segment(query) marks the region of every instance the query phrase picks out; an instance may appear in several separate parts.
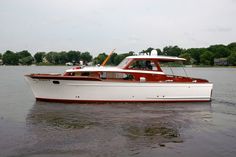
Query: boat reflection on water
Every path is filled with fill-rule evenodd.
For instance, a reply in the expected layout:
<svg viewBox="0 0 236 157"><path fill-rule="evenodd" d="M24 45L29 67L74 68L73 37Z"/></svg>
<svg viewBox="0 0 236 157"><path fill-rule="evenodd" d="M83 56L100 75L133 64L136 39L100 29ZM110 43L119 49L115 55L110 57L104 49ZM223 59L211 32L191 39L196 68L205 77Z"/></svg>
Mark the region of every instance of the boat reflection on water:
<svg viewBox="0 0 236 157"><path fill-rule="evenodd" d="M67 148L75 151L80 150L87 151L92 150L99 155L102 152L110 151L119 153L136 150L140 150L145 147L150 147L152 148L165 146L166 143L181 143L185 141L184 130L192 127L192 125L197 124L205 118L211 119L211 103L179 103L161 104L155 103L151 104L128 104L124 103L120 104L64 104L56 103L36 102L27 117L27 125L31 133L35 135L41 148L39 149L47 149L51 146L60 150L63 144L63 149Z"/></svg>
<svg viewBox="0 0 236 157"><path fill-rule="evenodd" d="M36 102L36 103L28 116L28 122L30 122L30 125L35 125L35 126L39 125L43 125L44 127L43 129L47 128L59 130L62 129L81 129L94 125L98 125L98 123L92 120L91 121L91 117L86 115L86 113L82 113L80 109L79 108L75 109L74 106L70 106L58 105L58 107L53 105L49 103L49 104L42 102Z"/></svg>

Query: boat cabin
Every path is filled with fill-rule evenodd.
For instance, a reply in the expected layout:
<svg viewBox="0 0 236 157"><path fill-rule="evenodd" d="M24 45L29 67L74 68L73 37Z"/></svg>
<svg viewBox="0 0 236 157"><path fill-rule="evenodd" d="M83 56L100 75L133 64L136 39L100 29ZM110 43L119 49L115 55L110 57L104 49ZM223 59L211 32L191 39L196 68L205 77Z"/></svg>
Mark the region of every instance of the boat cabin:
<svg viewBox="0 0 236 157"><path fill-rule="evenodd" d="M129 56L124 59L117 67L106 67L102 66L98 67L88 67L80 68L78 67L67 70L64 76L70 76L84 78L91 78L95 79L95 78L102 81L127 81L132 82L130 81L138 82L136 81L143 82L208 82L207 80L192 78L184 76L177 76L173 74L167 74L162 70L166 68L166 63L172 63L172 66L175 65L174 62L181 62L185 60L184 58L173 57L163 56Z"/></svg>

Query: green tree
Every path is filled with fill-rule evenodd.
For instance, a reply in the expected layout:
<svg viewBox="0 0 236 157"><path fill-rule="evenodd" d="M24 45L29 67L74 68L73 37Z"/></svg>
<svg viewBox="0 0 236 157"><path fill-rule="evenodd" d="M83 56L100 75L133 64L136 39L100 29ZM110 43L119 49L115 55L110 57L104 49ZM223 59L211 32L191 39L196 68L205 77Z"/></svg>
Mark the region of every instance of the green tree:
<svg viewBox="0 0 236 157"><path fill-rule="evenodd" d="M63 51L59 53L57 53L58 59L58 63L56 64L61 64L62 65L68 62L69 61L67 52Z"/></svg>
<svg viewBox="0 0 236 157"><path fill-rule="evenodd" d="M105 53L101 53L96 57L94 58L93 63L95 65L100 64L101 65L105 59L106 59L108 55Z"/></svg>
<svg viewBox="0 0 236 157"><path fill-rule="evenodd" d="M152 50L154 50L154 48L150 47L145 50L141 50L143 51L139 52L140 55L145 55L143 54L150 55Z"/></svg>
<svg viewBox="0 0 236 157"><path fill-rule="evenodd" d="M13 52L8 50L8 51L5 52L2 57L3 63L3 64L8 65L18 65L19 61L18 55L17 54Z"/></svg>
<svg viewBox="0 0 236 157"><path fill-rule="evenodd" d="M190 55L193 60L193 64L199 65L200 63L200 57L203 52L207 50L204 48L191 48L186 50L185 49L185 53L191 54Z"/></svg>
<svg viewBox="0 0 236 157"><path fill-rule="evenodd" d="M34 59L32 56L29 56L19 59L19 62L23 65L31 65L33 63Z"/></svg>
<svg viewBox="0 0 236 157"><path fill-rule="evenodd" d="M117 55L117 53L112 53L112 56L111 54L109 61L108 59L107 65L115 65L115 58Z"/></svg>
<svg viewBox="0 0 236 157"><path fill-rule="evenodd" d="M156 50L158 54L159 55L163 55L163 52L158 48L155 49L151 47L147 48L149 49L143 50L140 52L138 53L141 55L146 55L144 54L149 55L150 55L152 50ZM129 51L134 53L131 55L133 55L136 53L132 51Z"/></svg>
<svg viewBox="0 0 236 157"><path fill-rule="evenodd" d="M216 58L223 58L228 57L231 53L230 49L227 49L229 48L223 45L211 45L211 46L207 48L207 49L213 53L215 59Z"/></svg>
<svg viewBox="0 0 236 157"><path fill-rule="evenodd" d="M213 65L214 63L214 56L212 52L207 50L206 50L201 54L200 59L200 63L204 65Z"/></svg>
<svg viewBox="0 0 236 157"><path fill-rule="evenodd" d="M70 62L75 63L79 63L80 62L80 58L81 52L79 51L69 51L67 55L69 63Z"/></svg>
<svg viewBox="0 0 236 157"><path fill-rule="evenodd" d="M189 65L191 64L191 55L188 53L184 53L179 56L179 57L187 59L186 60L185 62L184 60L184 64Z"/></svg>
<svg viewBox="0 0 236 157"><path fill-rule="evenodd" d="M124 58L128 57L126 56L130 56L134 55L133 51L128 52L130 53L125 53L117 55L114 59L114 65L118 65L123 59L124 61Z"/></svg>
<svg viewBox="0 0 236 157"><path fill-rule="evenodd" d="M19 63L23 64L24 65L31 65L32 64L34 60L31 54L32 53L30 53L26 50L21 51L16 53L17 54L19 59Z"/></svg>
<svg viewBox="0 0 236 157"><path fill-rule="evenodd" d="M227 46L230 50L235 51L236 51L236 42L234 42L227 45Z"/></svg>
<svg viewBox="0 0 236 157"><path fill-rule="evenodd" d="M0 52L0 59L2 59L2 54Z"/></svg>
<svg viewBox="0 0 236 157"><path fill-rule="evenodd" d="M178 47L179 46L167 46L163 48L163 54L169 56L179 56L183 51L183 49Z"/></svg>
<svg viewBox="0 0 236 157"><path fill-rule="evenodd" d="M162 53L161 49L157 48L156 50L158 54L159 55L163 55L163 51Z"/></svg>
<svg viewBox="0 0 236 157"><path fill-rule="evenodd" d="M84 64L86 64L92 61L92 57L89 52L85 52L81 53L81 56L80 57Z"/></svg>
<svg viewBox="0 0 236 157"><path fill-rule="evenodd" d="M59 62L58 63L59 59L58 54L57 52L50 52L46 54L46 58L48 62L54 64L58 64Z"/></svg>
<svg viewBox="0 0 236 157"><path fill-rule="evenodd" d="M229 64L232 65L236 65L236 51L232 52L230 56L228 58Z"/></svg>
<svg viewBox="0 0 236 157"><path fill-rule="evenodd" d="M16 53L18 55L19 59L30 56L32 55L26 50L24 50Z"/></svg>
<svg viewBox="0 0 236 157"><path fill-rule="evenodd" d="M114 58L114 64L117 65L123 60L126 56L122 54L118 55Z"/></svg>
<svg viewBox="0 0 236 157"><path fill-rule="evenodd" d="M47 55L46 54L45 52L37 52L34 56L34 58L36 62L36 63L40 63L43 62L43 58Z"/></svg>
<svg viewBox="0 0 236 157"><path fill-rule="evenodd" d="M129 51L129 54L128 52L127 56L131 56L135 55L135 52L133 51Z"/></svg>

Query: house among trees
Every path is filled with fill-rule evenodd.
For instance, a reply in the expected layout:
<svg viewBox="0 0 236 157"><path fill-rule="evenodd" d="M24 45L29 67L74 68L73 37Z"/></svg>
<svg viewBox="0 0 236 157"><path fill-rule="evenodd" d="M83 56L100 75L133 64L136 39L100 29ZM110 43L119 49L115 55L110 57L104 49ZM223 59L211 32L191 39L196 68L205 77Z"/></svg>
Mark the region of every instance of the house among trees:
<svg viewBox="0 0 236 157"><path fill-rule="evenodd" d="M43 58L42 56L42 63L49 63L49 62L46 57L45 55Z"/></svg>
<svg viewBox="0 0 236 157"><path fill-rule="evenodd" d="M229 65L228 59L226 58L215 58L214 61L214 65L221 66L225 66Z"/></svg>

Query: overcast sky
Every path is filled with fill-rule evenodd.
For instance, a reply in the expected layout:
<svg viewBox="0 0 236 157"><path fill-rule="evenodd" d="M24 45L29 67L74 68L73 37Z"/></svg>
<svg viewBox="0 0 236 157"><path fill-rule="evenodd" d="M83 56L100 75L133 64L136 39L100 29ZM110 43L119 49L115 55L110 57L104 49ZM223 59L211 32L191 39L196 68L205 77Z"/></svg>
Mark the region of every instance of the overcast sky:
<svg viewBox="0 0 236 157"><path fill-rule="evenodd" d="M17 51L28 50L33 53L40 51L66 51L73 50L88 51L95 55L101 52L108 52L115 48L120 52L127 52L132 50L138 52L149 47L160 48L170 45L177 45L184 48L195 47L206 47L212 44L228 44L236 41L236 0L0 0L0 52L4 52L7 50Z"/></svg>

